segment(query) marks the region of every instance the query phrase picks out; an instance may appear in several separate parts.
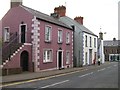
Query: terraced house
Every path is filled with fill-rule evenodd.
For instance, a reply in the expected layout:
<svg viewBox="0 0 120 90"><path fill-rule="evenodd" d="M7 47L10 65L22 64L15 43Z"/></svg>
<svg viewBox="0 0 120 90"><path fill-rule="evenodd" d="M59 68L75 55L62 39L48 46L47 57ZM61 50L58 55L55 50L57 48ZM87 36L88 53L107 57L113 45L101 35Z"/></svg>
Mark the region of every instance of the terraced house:
<svg viewBox="0 0 120 90"><path fill-rule="evenodd" d="M96 35L91 31L83 25L83 17L76 17L73 19L69 18L71 17L66 16L66 7L64 6L61 6L54 8L54 13L56 13L60 16L59 20L66 24L70 26L74 29L74 40L73 38L74 43L74 47L73 49L74 53L73 57L74 57L73 61L74 59L74 67L84 66L86 65L90 65L96 63L97 59L97 42L98 36Z"/></svg>
<svg viewBox="0 0 120 90"><path fill-rule="evenodd" d="M72 67L73 61L73 29L69 26L64 23L53 17L40 12L27 7L22 5L22 0L11 0L11 7L10 9L2 19L2 31L1 29L3 43L2 52L2 61L1 68L3 69L3 73L4 75L9 74L18 73L26 71L37 72L48 70L59 69L63 68L67 68Z"/></svg>

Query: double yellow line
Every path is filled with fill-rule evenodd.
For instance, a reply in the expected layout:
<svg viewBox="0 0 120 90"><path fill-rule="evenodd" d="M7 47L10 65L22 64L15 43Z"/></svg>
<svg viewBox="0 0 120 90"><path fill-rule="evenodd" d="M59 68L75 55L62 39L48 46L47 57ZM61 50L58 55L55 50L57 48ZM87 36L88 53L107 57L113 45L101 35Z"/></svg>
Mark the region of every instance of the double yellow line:
<svg viewBox="0 0 120 90"><path fill-rule="evenodd" d="M0 88L3 87L11 86L16 85L28 83L42 80L51 79L51 78L63 76L75 73L82 71L86 71L86 69L82 69L84 70L79 70L72 72L61 74L47 77L35 79L23 81L19 82L15 82L13 83L0 85Z"/></svg>

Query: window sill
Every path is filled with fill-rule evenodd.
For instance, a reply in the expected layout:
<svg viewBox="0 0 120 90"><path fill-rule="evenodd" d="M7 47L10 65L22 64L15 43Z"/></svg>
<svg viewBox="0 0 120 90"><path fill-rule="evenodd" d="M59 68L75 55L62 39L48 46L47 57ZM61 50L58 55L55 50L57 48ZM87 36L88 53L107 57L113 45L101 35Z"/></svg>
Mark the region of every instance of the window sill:
<svg viewBox="0 0 120 90"><path fill-rule="evenodd" d="M70 45L70 43L66 43L66 45Z"/></svg>
<svg viewBox="0 0 120 90"><path fill-rule="evenodd" d="M53 63L52 62L52 61L48 62L43 62L43 64Z"/></svg>
<svg viewBox="0 0 120 90"><path fill-rule="evenodd" d="M45 43L51 43L51 41L45 41Z"/></svg>
<svg viewBox="0 0 120 90"><path fill-rule="evenodd" d="M58 44L62 44L64 42L58 42Z"/></svg>

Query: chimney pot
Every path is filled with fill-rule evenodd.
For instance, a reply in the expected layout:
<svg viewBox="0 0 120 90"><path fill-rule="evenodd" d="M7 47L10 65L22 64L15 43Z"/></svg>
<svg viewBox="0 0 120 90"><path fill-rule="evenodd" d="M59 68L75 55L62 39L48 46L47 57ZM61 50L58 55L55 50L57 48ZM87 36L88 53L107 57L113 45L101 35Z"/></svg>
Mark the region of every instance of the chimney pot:
<svg viewBox="0 0 120 90"><path fill-rule="evenodd" d="M113 38L113 41L116 41L116 38Z"/></svg>

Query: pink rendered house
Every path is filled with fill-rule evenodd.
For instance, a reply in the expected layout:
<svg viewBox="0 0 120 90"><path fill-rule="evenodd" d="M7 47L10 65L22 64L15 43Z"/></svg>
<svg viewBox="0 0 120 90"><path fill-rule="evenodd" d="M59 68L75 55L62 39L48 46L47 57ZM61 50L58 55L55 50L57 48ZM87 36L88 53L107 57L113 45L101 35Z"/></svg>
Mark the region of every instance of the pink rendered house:
<svg viewBox="0 0 120 90"><path fill-rule="evenodd" d="M2 19L2 29L1 29L3 45L2 50L2 62L1 67L3 70L3 75L10 74L18 73L26 71L37 72L49 70L60 69L64 68L68 68L72 67L73 63L73 32L72 28L61 22L58 19L48 15L42 13L22 5L22 0L18 0L17 2L13 2L13 0L11 0L11 7L9 11L7 13Z"/></svg>

